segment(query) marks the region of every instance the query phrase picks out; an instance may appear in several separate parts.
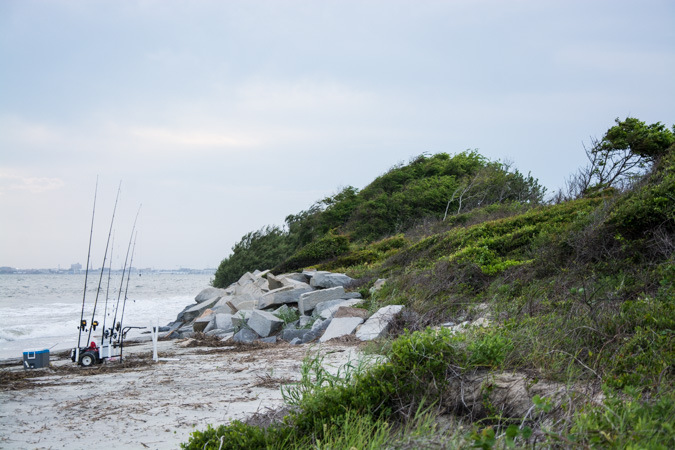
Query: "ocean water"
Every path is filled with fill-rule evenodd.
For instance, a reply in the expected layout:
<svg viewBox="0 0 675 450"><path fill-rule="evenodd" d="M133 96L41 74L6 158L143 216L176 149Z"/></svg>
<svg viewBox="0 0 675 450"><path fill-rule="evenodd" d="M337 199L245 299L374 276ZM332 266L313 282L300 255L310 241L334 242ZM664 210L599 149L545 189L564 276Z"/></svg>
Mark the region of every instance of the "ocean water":
<svg viewBox="0 0 675 450"><path fill-rule="evenodd" d="M68 349L77 346L85 278L85 274L0 274L0 358L21 357L24 350L49 348L53 351ZM194 297L203 289L209 286L212 275L198 274L134 273L129 281L126 306L124 310L124 326L137 326L148 327L158 322L161 327L174 320L177 314L187 305L194 303ZM126 279L119 295L121 275L112 273L108 291L107 274L105 272L99 292L95 318L100 325L92 334L92 341L101 342L102 325L105 319L107 328L114 317L118 296L120 297L118 319L122 309ZM100 272L88 275L84 318L90 324L100 276ZM126 338L138 337L145 330L130 330ZM82 335L83 346L88 336ZM109 304L106 310L106 296Z"/></svg>

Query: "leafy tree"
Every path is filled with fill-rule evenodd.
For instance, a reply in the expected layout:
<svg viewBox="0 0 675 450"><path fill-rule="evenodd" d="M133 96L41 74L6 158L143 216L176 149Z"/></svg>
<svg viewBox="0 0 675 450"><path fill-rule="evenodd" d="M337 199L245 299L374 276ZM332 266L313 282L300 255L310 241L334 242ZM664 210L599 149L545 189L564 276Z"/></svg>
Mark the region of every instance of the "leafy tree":
<svg viewBox="0 0 675 450"><path fill-rule="evenodd" d="M285 260L292 251L292 247L287 234L282 228L275 226L268 226L256 231L247 233L232 248L232 254L221 262L216 272L212 285L223 288L236 281L246 272L258 269L264 270L275 266Z"/></svg>
<svg viewBox="0 0 675 450"><path fill-rule="evenodd" d="M600 143L600 150L607 153L628 150L633 154L649 160L654 160L666 154L667 150L675 141L675 135L662 124L659 122L649 125L635 118L628 117L623 121L615 118L616 125L609 129Z"/></svg>
<svg viewBox="0 0 675 450"><path fill-rule="evenodd" d="M629 117L622 121L616 118L616 124L607 131L601 140L593 139L591 149L585 149L589 164L582 168L567 181L567 194L562 200L581 197L603 189L612 188L623 190L630 186L633 181L641 176L649 170L654 162L666 154L669 148L675 141L675 134L659 122L649 125L635 118Z"/></svg>

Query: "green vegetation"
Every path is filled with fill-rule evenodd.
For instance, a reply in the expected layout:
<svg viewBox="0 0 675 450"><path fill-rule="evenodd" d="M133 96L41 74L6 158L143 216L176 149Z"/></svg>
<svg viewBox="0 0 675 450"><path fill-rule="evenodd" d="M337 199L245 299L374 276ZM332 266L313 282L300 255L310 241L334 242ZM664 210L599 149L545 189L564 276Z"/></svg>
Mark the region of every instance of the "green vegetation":
<svg viewBox="0 0 675 450"><path fill-rule="evenodd" d="M537 205L542 201L545 191L532 176L525 176L505 163L489 161L474 151L467 151L453 156L443 153L431 156L420 155L406 165L398 164L360 191L350 186L316 203L307 210L287 217L285 228L270 226L246 235L233 248L233 253L222 261L213 280L213 287L224 287L237 280L243 273L264 267L282 271L293 270L329 261L346 254L352 247L357 248L407 230L425 220L439 220L493 204ZM362 263L373 263L376 255L361 253L350 257Z"/></svg>
<svg viewBox="0 0 675 450"><path fill-rule="evenodd" d="M343 271L360 280L360 289L373 309L386 304L405 304L408 310L395 326L395 340L378 346L383 361L330 377L315 358L304 362L301 382L283 391L293 409L283 422L262 429L239 423L195 433L185 448L219 448L220 442L235 442L231 448L370 448L368 436L380 447L411 448L439 446L489 448L551 447L558 448L671 448L675 447L675 139L672 132L660 124L647 125L634 118L618 121L588 152L590 164L572 179L583 180L545 206L537 182L488 161L473 152L417 158L408 165L396 167L360 192L346 190L332 203L326 200L292 220L296 245L290 254L320 268ZM552 393L533 396L531 410L515 417L506 406L495 403L493 378L502 373L527 375L528 387L540 381L567 388L563 399ZM501 175L523 181L522 196L503 198L491 192ZM455 334L444 328L430 328L446 321L470 320L488 316L492 324ZM444 431L433 426L435 414L449 415L468 426ZM476 403L462 403L472 381L480 378ZM388 278L386 285L371 297L368 290L376 278ZM473 203L475 191L493 200ZM329 220L323 213L340 204ZM603 391L604 398L591 395Z"/></svg>

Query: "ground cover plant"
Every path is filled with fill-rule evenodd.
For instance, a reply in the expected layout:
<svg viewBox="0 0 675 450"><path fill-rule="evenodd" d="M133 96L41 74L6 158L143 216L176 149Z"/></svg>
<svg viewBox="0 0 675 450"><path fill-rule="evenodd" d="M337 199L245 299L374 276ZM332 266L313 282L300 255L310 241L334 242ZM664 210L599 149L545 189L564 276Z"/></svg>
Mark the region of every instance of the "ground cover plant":
<svg viewBox="0 0 675 450"><path fill-rule="evenodd" d="M443 173L444 164L455 157L427 157L387 173L362 192L347 192L350 207L340 210L341 225L325 231L349 239L341 251L313 264L319 268L344 271L361 281L353 287L363 293L371 310L386 304L405 304L407 309L394 326L392 340L377 347L384 361L341 380L319 381L317 366L305 379L305 390L293 400L294 408L282 423L262 429L237 423L197 433L185 448L220 448L210 442L231 432L243 437L247 446L221 448L349 448L341 445L366 445L361 435L371 436L378 445L392 448L415 441L420 448L468 447L487 448L522 447L565 448L672 448L675 444L675 201L675 135L666 127L629 118L619 121L588 149L589 165L573 176L567 192L556 194L548 205L536 199L471 205L471 189L481 183L478 173L492 164L467 151L454 161L453 183L442 211L404 227L379 225L384 213L368 226L350 222L367 203L386 194L392 198L410 182L409 174ZM526 410L519 412L499 395L503 379L522 381L528 394ZM487 318L489 325L454 333L438 324L473 320ZM453 418L455 425L448 432L433 426L439 416ZM377 278L387 278L386 286L372 295L369 289ZM471 176L459 178L459 167ZM544 394L530 395L545 385ZM383 229L389 236L370 232Z"/></svg>

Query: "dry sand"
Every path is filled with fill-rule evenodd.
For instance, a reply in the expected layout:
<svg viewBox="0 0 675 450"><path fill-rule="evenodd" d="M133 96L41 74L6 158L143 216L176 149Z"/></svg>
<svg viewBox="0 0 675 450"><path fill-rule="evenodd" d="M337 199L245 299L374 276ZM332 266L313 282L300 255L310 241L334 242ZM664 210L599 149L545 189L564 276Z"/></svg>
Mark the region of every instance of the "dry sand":
<svg viewBox="0 0 675 450"><path fill-rule="evenodd" d="M125 363L111 362L91 368L79 368L64 355L51 355L51 369L37 369L25 374L18 361L0 368L0 449L75 449L110 448L157 449L178 448L180 443L188 441L191 431L205 429L208 424L218 425L283 406L279 385L299 379L302 360L308 353L325 355L324 364L334 370L357 357L357 346L348 342L330 342L315 346L291 346L287 344L227 347L182 347L181 341L159 341L160 357L180 359L154 363L152 359L152 345L148 342L125 348Z"/></svg>

